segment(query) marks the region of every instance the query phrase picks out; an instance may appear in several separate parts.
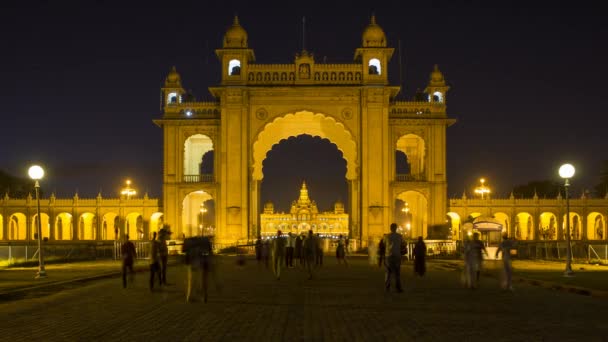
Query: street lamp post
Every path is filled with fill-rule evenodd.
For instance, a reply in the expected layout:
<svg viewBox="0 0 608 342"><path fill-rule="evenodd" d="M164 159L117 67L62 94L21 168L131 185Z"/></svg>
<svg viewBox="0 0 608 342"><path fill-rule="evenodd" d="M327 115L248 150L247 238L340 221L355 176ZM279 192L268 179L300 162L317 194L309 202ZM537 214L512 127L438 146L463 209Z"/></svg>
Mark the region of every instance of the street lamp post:
<svg viewBox="0 0 608 342"><path fill-rule="evenodd" d="M409 211L410 213L409 203L407 202L405 202L405 206L400 210L404 213L405 213L406 220L406 224L405 224L407 231L406 229L406 234L408 234L408 239L409 237L409 233L411 229L411 221Z"/></svg>
<svg viewBox="0 0 608 342"><path fill-rule="evenodd" d="M482 178L480 180L480 186L475 188L475 193L480 195L482 200L483 198L484 200L484 195L487 194L489 194L491 192L489 187L485 186L485 180L486 179Z"/></svg>
<svg viewBox="0 0 608 342"><path fill-rule="evenodd" d="M572 256L571 244L570 239L570 219L569 196L569 185L570 187L569 179L572 178L575 172L575 168L570 164L563 164L559 169L559 176L565 180L564 186L565 190L566 206L566 252L566 266L564 276L572 276L574 273L571 266Z"/></svg>
<svg viewBox="0 0 608 342"><path fill-rule="evenodd" d="M131 180L126 179L126 186L121 192L121 194L126 196L127 198L127 200L129 200L131 195L135 195L136 194L136 190L132 188L131 187Z"/></svg>
<svg viewBox="0 0 608 342"><path fill-rule="evenodd" d="M204 203L201 203L200 207L201 219L201 236L203 235L204 225L204 215L207 211L208 210L204 207Z"/></svg>
<svg viewBox="0 0 608 342"><path fill-rule="evenodd" d="M37 203L37 224L38 246L39 265L39 269L37 274L35 278L37 279L46 278L47 276L44 264L44 258L42 246L42 236L41 225L40 208L39 189L40 187L39 180L43 178L44 174L43 168L37 165L34 165L29 168L28 173L31 179L35 180L35 191Z"/></svg>

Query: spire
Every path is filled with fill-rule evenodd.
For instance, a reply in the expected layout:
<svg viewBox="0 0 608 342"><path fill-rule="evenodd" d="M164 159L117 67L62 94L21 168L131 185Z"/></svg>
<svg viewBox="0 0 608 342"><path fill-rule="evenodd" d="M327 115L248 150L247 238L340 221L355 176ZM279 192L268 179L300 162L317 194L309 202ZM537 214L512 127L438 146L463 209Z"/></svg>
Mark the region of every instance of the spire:
<svg viewBox="0 0 608 342"><path fill-rule="evenodd" d="M377 25L376 22L375 14L373 11L371 16L370 23L372 25Z"/></svg>
<svg viewBox="0 0 608 342"><path fill-rule="evenodd" d="M235 13L233 21L233 26L240 26L239 19L238 20L238 15Z"/></svg>
<svg viewBox="0 0 608 342"><path fill-rule="evenodd" d="M305 16L303 16L302 21L302 50L303 52L306 51L306 40L305 42L306 25Z"/></svg>
<svg viewBox="0 0 608 342"><path fill-rule="evenodd" d="M310 202L309 195L308 197L308 192L305 181L303 181L302 187L300 191L300 196L298 202L301 204L305 204Z"/></svg>

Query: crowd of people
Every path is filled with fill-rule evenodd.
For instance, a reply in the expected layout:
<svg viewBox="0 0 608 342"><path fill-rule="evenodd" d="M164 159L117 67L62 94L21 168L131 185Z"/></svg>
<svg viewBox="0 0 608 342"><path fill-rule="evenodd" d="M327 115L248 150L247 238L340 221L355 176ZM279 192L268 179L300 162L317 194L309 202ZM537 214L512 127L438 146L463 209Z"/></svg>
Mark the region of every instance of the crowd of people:
<svg viewBox="0 0 608 342"><path fill-rule="evenodd" d="M289 268L299 268L307 271L309 281L315 277L315 270L323 265L324 245L324 238L310 230L305 234L297 234L289 233L285 235L279 230L272 239L263 239L259 236L255 243L255 254L258 267L272 268L273 275L277 280L281 279L282 270ZM215 272L212 236L193 236L183 240L182 251L187 271L186 302L198 301L197 293L201 294L203 302L208 302L208 278L212 277L219 292L221 288ZM369 255L377 255L377 266L385 268L384 289L389 292L393 283L397 293L404 292L401 280L401 263L408 251L407 244L401 234L397 233L397 224L393 223L390 227L390 233L384 235L377 245L369 247ZM149 291L155 291L154 286L158 279L158 286L168 286L167 280L168 252L167 241L172 233L164 227L158 233L154 232L149 243L148 255L149 267ZM485 245L480 239L479 233L473 233L472 239L465 241L463 250L464 258L464 266L462 276L463 286L473 289L478 288L484 254L488 255ZM134 262L137 256L135 245L129 240L129 236L125 234L125 240L120 249L122 258L122 284L124 288L134 281ZM505 234L496 251L496 259L502 252L503 268L503 289L512 290L512 276L511 253L516 247L516 243ZM415 243L411 254L414 274L421 277L425 276L427 248L421 235ZM337 264L347 267L348 239L341 234L335 243Z"/></svg>
<svg viewBox="0 0 608 342"><path fill-rule="evenodd" d="M305 234L294 234L290 232L285 236L280 229L272 239L263 239L260 235L255 242L255 253L257 262L260 267L265 266L268 268L270 264L269 260L272 259L272 270L277 280L280 280L281 274L281 270L285 268L295 268L297 267L308 270L308 279L313 279L314 269L323 265L324 257L324 238L310 230ZM346 256L348 242L346 238L340 235L337 242L336 256L339 264L347 265Z"/></svg>

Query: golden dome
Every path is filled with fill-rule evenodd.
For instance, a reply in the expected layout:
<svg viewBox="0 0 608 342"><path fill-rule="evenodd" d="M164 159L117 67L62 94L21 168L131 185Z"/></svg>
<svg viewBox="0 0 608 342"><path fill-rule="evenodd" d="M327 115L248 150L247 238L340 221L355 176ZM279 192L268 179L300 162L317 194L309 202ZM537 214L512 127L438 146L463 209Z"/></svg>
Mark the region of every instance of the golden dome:
<svg viewBox="0 0 608 342"><path fill-rule="evenodd" d="M430 78L430 84L433 85L441 85L441 86L445 85L445 82L443 74L440 71L437 64L434 64L434 69L431 73Z"/></svg>
<svg viewBox="0 0 608 342"><path fill-rule="evenodd" d="M362 47L386 47L386 38L385 34L383 30L380 26L376 24L376 20L374 15L372 15L370 23L365 29L362 35Z"/></svg>
<svg viewBox="0 0 608 342"><path fill-rule="evenodd" d="M223 48L247 48L247 33L244 29L239 23L238 16L235 16L233 24L226 32L224 36L224 43Z"/></svg>
<svg viewBox="0 0 608 342"><path fill-rule="evenodd" d="M168 85L180 85L181 83L181 78L179 74L176 70L175 66L173 66L171 70L167 76L166 81L165 83Z"/></svg>

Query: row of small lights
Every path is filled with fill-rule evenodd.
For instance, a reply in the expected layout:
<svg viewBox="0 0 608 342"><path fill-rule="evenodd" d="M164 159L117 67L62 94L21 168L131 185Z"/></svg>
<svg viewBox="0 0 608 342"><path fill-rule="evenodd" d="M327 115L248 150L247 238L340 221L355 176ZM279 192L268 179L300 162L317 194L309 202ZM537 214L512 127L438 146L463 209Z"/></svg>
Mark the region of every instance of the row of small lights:
<svg viewBox="0 0 608 342"><path fill-rule="evenodd" d="M332 235L322 234L317 235L322 238L335 239L339 239L339 236L337 235ZM273 240L279 237L276 236L278 235L269 235L267 236L261 236L262 240ZM282 234L280 238L284 238L282 239L288 238L288 235L286 234ZM293 236L297 237L299 235L305 235L307 236L309 234L294 234ZM317 236L316 233L315 236Z"/></svg>

